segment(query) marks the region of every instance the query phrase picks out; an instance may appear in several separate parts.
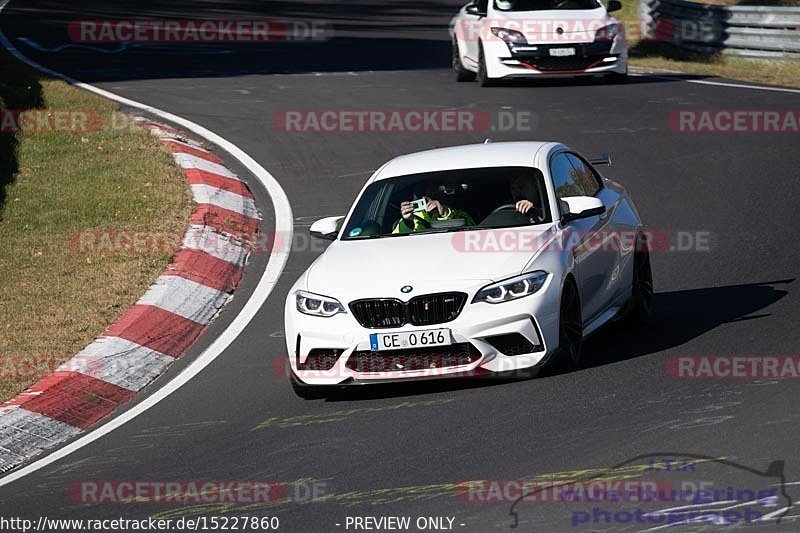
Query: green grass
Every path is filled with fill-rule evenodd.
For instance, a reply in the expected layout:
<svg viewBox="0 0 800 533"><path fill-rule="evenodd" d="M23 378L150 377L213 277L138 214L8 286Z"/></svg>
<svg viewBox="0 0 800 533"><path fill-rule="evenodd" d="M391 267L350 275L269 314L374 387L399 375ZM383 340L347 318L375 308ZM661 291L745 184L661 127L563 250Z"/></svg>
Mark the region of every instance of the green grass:
<svg viewBox="0 0 800 533"><path fill-rule="evenodd" d="M665 43L640 40L637 24L639 17L639 0L622 0L623 9L614 15L625 22L628 28L630 49L630 66L648 69L679 72L704 76L715 76L757 83L795 87L800 87L800 61L772 60L764 60L722 56L710 56L691 53ZM711 0L704 3L752 5L800 5L800 0Z"/></svg>
<svg viewBox="0 0 800 533"><path fill-rule="evenodd" d="M183 176L159 141L116 111L115 104L55 80L46 79L0 51L0 109L87 110L101 114L107 126L113 119L118 127L105 127L95 132L0 133L0 333L0 400L10 398L86 346L141 296L167 264L173 253L172 249L148 254L108 254L79 252L69 245L72 234L89 230L182 234L187 226L192 204L191 194Z"/></svg>

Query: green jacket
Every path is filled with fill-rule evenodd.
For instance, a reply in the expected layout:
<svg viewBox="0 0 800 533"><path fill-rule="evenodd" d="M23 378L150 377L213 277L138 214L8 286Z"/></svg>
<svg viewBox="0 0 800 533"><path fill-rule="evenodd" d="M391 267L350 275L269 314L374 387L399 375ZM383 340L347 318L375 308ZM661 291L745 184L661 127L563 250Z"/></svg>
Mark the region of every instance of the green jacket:
<svg viewBox="0 0 800 533"><path fill-rule="evenodd" d="M474 221L469 214L462 210L454 210L447 207L448 211L444 217L440 217L433 219L428 211L423 211L413 214L412 218L413 228L403 219L401 218L393 225L392 234L400 234L411 233L430 228L430 222L434 220L441 220L464 219L467 226L471 226L475 225Z"/></svg>

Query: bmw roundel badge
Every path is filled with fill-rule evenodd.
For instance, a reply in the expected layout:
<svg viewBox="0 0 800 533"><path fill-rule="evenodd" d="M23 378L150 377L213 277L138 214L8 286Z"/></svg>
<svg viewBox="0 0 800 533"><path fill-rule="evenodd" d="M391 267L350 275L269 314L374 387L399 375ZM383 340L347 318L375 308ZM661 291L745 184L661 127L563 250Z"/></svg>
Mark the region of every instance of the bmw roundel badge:
<svg viewBox="0 0 800 533"><path fill-rule="evenodd" d="M413 291L413 287L409 285L408 285L401 287L401 292L405 294L407 294Z"/></svg>

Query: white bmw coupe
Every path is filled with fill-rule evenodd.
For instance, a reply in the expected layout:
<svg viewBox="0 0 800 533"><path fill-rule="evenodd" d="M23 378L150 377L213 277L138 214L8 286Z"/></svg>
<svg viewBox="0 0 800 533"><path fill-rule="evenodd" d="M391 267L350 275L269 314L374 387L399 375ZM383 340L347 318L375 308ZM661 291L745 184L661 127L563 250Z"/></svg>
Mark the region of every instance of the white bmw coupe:
<svg viewBox="0 0 800 533"><path fill-rule="evenodd" d="M610 163L609 157L591 162L567 146L553 142L488 142L483 144L444 148L396 157L377 170L363 188L347 216L322 218L309 228L312 235L333 241L291 288L285 306L285 332L292 383L299 396L313 397L342 385L528 371L534 375L544 364L559 363L571 368L580 365L582 340L610 320L624 316L648 319L653 295L648 238L636 209L623 187L600 174L593 164Z"/></svg>
<svg viewBox="0 0 800 533"><path fill-rule="evenodd" d="M458 81L471 81L477 78L482 86L492 85L502 79L539 77L554 78L584 76L603 77L612 82L624 82L628 71L628 49L623 24L609 14L622 8L619 0L608 0L607 7L599 0L475 0L464 6L451 21L452 63Z"/></svg>

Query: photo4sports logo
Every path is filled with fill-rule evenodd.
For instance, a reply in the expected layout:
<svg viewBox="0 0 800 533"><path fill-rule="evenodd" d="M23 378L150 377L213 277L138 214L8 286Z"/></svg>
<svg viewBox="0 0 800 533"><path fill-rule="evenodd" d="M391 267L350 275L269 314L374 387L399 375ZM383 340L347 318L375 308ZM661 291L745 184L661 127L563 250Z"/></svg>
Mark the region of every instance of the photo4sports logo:
<svg viewBox="0 0 800 533"><path fill-rule="evenodd" d="M725 457L679 452L644 453L605 469L595 467L550 475L558 485L528 485L521 490L515 485L508 495L517 496L510 508L512 530L524 524L540 523L545 513L548 519L558 519L559 509L565 508L560 526L549 525L551 529L564 530L569 527L591 531L624 530L651 531L660 529L701 528L705 526L726 526L737 527L748 525L780 524L794 503L786 488L784 460L774 460L761 469L734 462ZM472 490L475 495L485 498L501 492L502 484L492 490L490 483L487 490ZM527 505L550 501L562 502L562 507ZM570 490L580 486L580 491Z"/></svg>

